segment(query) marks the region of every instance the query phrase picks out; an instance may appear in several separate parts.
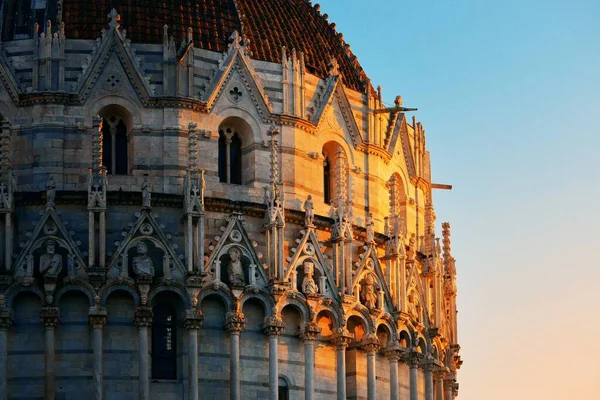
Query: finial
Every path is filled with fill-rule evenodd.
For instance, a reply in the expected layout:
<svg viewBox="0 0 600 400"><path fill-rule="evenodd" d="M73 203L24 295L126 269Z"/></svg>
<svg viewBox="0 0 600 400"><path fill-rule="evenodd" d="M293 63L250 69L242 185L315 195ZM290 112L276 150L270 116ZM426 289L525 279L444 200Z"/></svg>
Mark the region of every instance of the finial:
<svg viewBox="0 0 600 400"><path fill-rule="evenodd" d="M114 7L109 14L106 16L110 19L109 24L109 26L117 30L120 26L120 22L121 18L116 9Z"/></svg>

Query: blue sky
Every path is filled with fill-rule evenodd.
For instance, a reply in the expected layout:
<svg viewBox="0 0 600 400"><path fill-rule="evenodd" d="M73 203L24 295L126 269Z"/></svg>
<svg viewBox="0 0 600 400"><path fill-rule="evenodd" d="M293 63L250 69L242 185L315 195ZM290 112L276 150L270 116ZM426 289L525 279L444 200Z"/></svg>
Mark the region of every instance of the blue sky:
<svg viewBox="0 0 600 400"><path fill-rule="evenodd" d="M391 105L396 94L402 94L405 106L418 107L417 117L424 125L432 158L433 181L455 185L451 192L435 192L434 202L439 223L447 220L452 223L453 250L459 275L459 333L464 364L460 372L460 400L600 399L600 289L600 262L597 254L600 244L597 233L600 222L600 28L600 1L587 0L563 1L387 1L321 0L322 12L329 14L376 86L381 84L385 101Z"/></svg>

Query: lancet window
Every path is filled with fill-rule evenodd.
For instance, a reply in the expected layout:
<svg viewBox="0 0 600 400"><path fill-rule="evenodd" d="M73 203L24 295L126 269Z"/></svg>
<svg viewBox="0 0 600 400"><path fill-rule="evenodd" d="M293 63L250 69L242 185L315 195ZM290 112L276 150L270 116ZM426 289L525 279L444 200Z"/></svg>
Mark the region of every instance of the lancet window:
<svg viewBox="0 0 600 400"><path fill-rule="evenodd" d="M127 126L121 117L112 115L103 119L102 132L103 130L103 160L109 174L118 175L124 175L128 174L128 147Z"/></svg>
<svg viewBox="0 0 600 400"><path fill-rule="evenodd" d="M242 184L251 179L252 169L252 161L244 155L243 148L247 140L253 137L252 130L248 124L242 119L238 117L229 117L219 126L218 157L218 167L219 181L224 183L237 184Z"/></svg>

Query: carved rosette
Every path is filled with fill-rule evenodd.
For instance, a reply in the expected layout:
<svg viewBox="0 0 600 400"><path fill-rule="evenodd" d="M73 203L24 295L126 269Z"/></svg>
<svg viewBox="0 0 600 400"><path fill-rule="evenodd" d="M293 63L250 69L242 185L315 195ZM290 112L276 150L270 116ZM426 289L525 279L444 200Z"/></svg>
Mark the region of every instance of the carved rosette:
<svg viewBox="0 0 600 400"><path fill-rule="evenodd" d="M60 312L58 307L43 307L40 311L40 317L46 329L55 328L59 325L59 316Z"/></svg>
<svg viewBox="0 0 600 400"><path fill-rule="evenodd" d="M186 316L184 322L184 328L187 330L200 330L204 317L201 311L193 309L186 312Z"/></svg>
<svg viewBox="0 0 600 400"><path fill-rule="evenodd" d="M311 322L306 324L303 330L300 335L301 340L304 342L314 342L320 333L321 329L316 323L312 322Z"/></svg>
<svg viewBox="0 0 600 400"><path fill-rule="evenodd" d="M152 308L148 306L140 306L136 308L134 316L134 321L135 325L139 328L145 327L149 327L152 325L153 315Z"/></svg>
<svg viewBox="0 0 600 400"><path fill-rule="evenodd" d="M264 333L268 336L272 336L274 335L279 336L282 332L284 328L284 324L282 320L276 316L271 316L266 318L266 321L264 325Z"/></svg>
<svg viewBox="0 0 600 400"><path fill-rule="evenodd" d="M233 333L240 333L245 328L247 320L242 312L237 311L227 313L225 328L228 332Z"/></svg>

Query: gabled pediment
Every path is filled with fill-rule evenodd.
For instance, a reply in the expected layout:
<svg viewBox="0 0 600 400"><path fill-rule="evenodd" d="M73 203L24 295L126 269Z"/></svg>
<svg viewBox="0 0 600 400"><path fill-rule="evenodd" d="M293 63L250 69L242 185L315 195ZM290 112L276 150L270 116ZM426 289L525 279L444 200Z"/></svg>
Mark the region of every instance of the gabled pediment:
<svg viewBox="0 0 600 400"><path fill-rule="evenodd" d="M338 299L337 287L333 273L333 267L322 251L322 245L318 240L317 235L313 226L303 227L300 233L300 237L296 241L296 246L290 249L292 255L286 259L288 263L285 270L284 281L291 283L292 289L304 293L309 296L314 295L320 295L334 299ZM311 290L305 290L305 278L307 278L308 269L312 269L314 283L317 287L317 293L311 293Z"/></svg>
<svg viewBox="0 0 600 400"><path fill-rule="evenodd" d="M7 59L2 51L0 51L0 78L2 82L4 88L8 93L13 102L17 103L22 92Z"/></svg>
<svg viewBox="0 0 600 400"><path fill-rule="evenodd" d="M326 79L324 85L313 101L313 108L312 113L309 113L309 118L319 131L326 129L331 129L335 131L344 131L345 135L355 148L357 148L364 143L357 123L352 110L350 103L340 79L339 75L332 75Z"/></svg>
<svg viewBox="0 0 600 400"><path fill-rule="evenodd" d="M154 89L149 82L149 78L145 76L140 67L140 60L135 56L135 51L123 34L118 28L111 27L103 32L102 38L97 39L95 50L85 66L82 73L78 78L78 82L75 90L82 102L86 100L98 83L108 89L118 90L120 85L130 84L142 103L147 104L150 98L154 93ZM115 69L117 73L111 82L106 75L106 69ZM122 79L117 75L122 70Z"/></svg>
<svg viewBox="0 0 600 400"><path fill-rule="evenodd" d="M388 313L392 313L394 310L394 304L389 287L378 257L376 245L373 243L367 243L364 247L364 252L359 256L360 260L355 265L356 267L353 272L353 293L357 286L362 286L368 274L375 277L376 286L383 291L384 308Z"/></svg>
<svg viewBox="0 0 600 400"><path fill-rule="evenodd" d="M136 214L137 220L128 232L125 232L125 239L119 243L117 249L112 256L108 268L108 278L120 277L125 278L143 275L150 275L157 278L170 279L182 282L186 271L175 246L170 241L155 218L149 210L144 209L140 214Z"/></svg>
<svg viewBox="0 0 600 400"><path fill-rule="evenodd" d="M13 273L15 277L21 277L30 278L50 275L50 276L86 279L87 275L86 270L87 266L79 249L65 225L61 220L53 206L47 206L40 220L36 225L28 240L20 253L14 266Z"/></svg>
<svg viewBox="0 0 600 400"><path fill-rule="evenodd" d="M267 287L268 278L259 257L255 250L257 243L251 240L244 225L241 214L236 213L230 216L227 220L227 226L222 228L222 235L215 237L216 244L209 246L210 253L208 261L205 266L207 275L212 282L223 283L230 286L238 286L255 285L261 287ZM243 283L240 275L243 271ZM234 282L230 282L233 278Z"/></svg>
<svg viewBox="0 0 600 400"><path fill-rule="evenodd" d="M231 42L228 50L219 62L219 66L203 94L201 99L206 105L207 112L212 112L216 107L224 102L228 102L234 106L243 102L249 102L253 104L263 122L268 122L270 118L272 110L272 106L260 80L254 69L251 58L247 55L246 46L236 31L230 37ZM223 99L225 96L227 100Z"/></svg>

